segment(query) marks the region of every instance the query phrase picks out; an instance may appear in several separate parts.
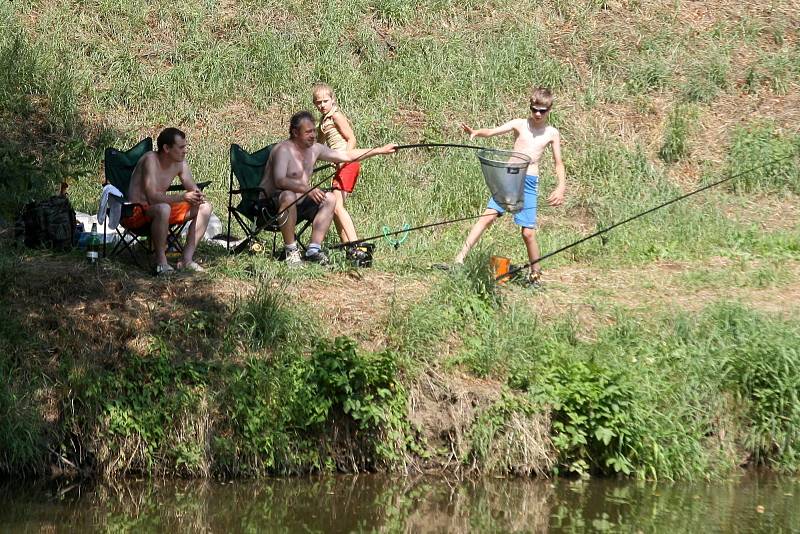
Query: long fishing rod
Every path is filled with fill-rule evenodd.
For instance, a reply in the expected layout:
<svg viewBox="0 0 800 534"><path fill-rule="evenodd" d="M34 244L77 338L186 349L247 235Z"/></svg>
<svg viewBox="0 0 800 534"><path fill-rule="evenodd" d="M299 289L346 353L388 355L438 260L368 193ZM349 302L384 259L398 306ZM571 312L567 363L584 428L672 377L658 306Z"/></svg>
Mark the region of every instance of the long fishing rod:
<svg viewBox="0 0 800 534"><path fill-rule="evenodd" d="M421 225L416 227L408 228L392 232L384 233L366 238L341 243L331 246L330 249L335 250L361 244L379 239L401 234L406 234L409 232L468 220L477 219L487 216L497 216L496 212L491 214L483 214L475 216L470 216L431 223ZM416 144L397 145L394 150L417 148L431 148L438 147L461 148L478 150L486 148L480 146L474 145L447 143L420 143Z"/></svg>
<svg viewBox="0 0 800 534"><path fill-rule="evenodd" d="M343 248L343 247L366 242L383 237L387 237L415 230L478 218L485 215L480 215L423 225L419 227L406 229L396 232L386 233L370 238L339 244L330 248L334 249ZM335 175L334 172L313 185L308 189L297 197L294 201L281 210L265 222L264 225L268 226L273 224L281 218L291 207L295 205L303 199L315 189ZM403 149L420 148L445 147L474 149L478 150L484 148L476 145L457 144L449 143L420 143L416 144L396 145L395 151ZM351 162L357 162L363 160L371 153L381 147L374 147ZM327 165L314 169L315 172L332 167L330 165ZM249 243L250 237L245 242L238 244L237 249L244 247L245 243Z"/></svg>
<svg viewBox="0 0 800 534"><path fill-rule="evenodd" d="M415 148L443 147L463 148L480 150L487 147L483 147L475 145L458 144L444 143L420 143L418 144L397 145L396 150Z"/></svg>
<svg viewBox="0 0 800 534"><path fill-rule="evenodd" d="M265 225L270 225L278 221L283 214L303 199L315 189L335 175L334 172L313 185L307 190L301 194L291 203L268 220ZM442 147L467 148L470 149L482 149L483 147L471 145L444 143L421 143L417 144L396 145L395 150L415 148ZM371 153L381 147L374 147L368 151L349 163L358 162L364 159ZM324 165L313 170L314 173L332 167L332 165Z"/></svg>
<svg viewBox="0 0 800 534"><path fill-rule="evenodd" d="M308 195L312 191L327 181L335 175L335 172L328 175L313 185L299 196L291 203L268 220L265 224L265 226L269 226L275 222L293 206ZM314 168L311 174L333 167L333 165L329 164Z"/></svg>
<svg viewBox="0 0 800 534"><path fill-rule="evenodd" d="M515 268L496 277L495 282L512 276L518 272L546 259L550 258L588 240L601 235L615 228L674 203L744 175L760 169L772 166L779 162L796 156L796 154L790 154L762 165L745 170L738 173L702 187L663 203L619 222L613 224L592 234L542 256L535 261Z"/></svg>
<svg viewBox="0 0 800 534"><path fill-rule="evenodd" d="M378 239L406 233L413 231L450 224L490 216L496 217L498 213L485 213L480 215L475 215L442 221L424 224L419 226L413 227L391 232L386 232L382 234L347 242L336 244L329 247L332 250L355 246Z"/></svg>

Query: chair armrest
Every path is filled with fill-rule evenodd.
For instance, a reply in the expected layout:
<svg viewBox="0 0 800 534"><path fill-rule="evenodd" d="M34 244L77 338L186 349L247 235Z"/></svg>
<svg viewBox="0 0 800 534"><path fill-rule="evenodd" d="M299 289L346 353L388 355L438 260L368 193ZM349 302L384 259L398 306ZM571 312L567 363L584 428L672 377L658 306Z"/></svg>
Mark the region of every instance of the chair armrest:
<svg viewBox="0 0 800 534"><path fill-rule="evenodd" d="M266 196L266 192L264 188L260 187L254 187L250 188L246 188L236 189L230 191L231 194L240 194L256 192L264 193Z"/></svg>
<svg viewBox="0 0 800 534"><path fill-rule="evenodd" d="M117 195L112 193L109 193L108 197L110 201L116 202L120 204L124 207L130 207L140 205L138 206L143 206L143 204L138 202L132 202L128 200L128 199L121 195Z"/></svg>

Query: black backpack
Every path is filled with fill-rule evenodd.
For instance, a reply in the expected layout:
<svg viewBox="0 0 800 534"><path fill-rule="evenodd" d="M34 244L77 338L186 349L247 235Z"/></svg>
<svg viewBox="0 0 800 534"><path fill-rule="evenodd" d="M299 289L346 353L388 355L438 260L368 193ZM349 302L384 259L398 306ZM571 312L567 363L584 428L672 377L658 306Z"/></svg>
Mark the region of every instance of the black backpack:
<svg viewBox="0 0 800 534"><path fill-rule="evenodd" d="M72 248L74 235L77 223L75 212L66 196L53 196L46 200L33 202L26 205L17 221L16 228L17 239L22 239L25 245L29 247L46 247L64 251Z"/></svg>

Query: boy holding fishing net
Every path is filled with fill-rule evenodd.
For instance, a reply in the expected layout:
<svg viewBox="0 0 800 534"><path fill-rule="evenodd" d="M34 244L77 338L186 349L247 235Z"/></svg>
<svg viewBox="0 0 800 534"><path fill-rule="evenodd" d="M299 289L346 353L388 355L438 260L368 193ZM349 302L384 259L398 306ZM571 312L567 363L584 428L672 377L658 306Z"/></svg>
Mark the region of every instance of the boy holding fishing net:
<svg viewBox="0 0 800 534"><path fill-rule="evenodd" d="M494 191L483 214L470 230L463 247L454 260L456 264L463 264L465 257L487 228L507 210L514 213L514 222L521 227L521 234L527 250L530 266L528 279L531 284L538 284L541 276L541 270L537 260L541 257L536 239L536 218L539 168L538 163L547 147L551 145L558 184L546 200L552 206L563 205L566 185L565 180L565 169L561 157L560 134L556 128L548 124L548 114L554 101L550 89L540 87L533 90L530 96L530 117L515 119L495 128L474 129L462 123L462 128L473 139L477 137L491 137L512 132L515 138L513 149L515 157L520 158L527 163L524 179L524 193L522 197L521 208L510 208L508 204L498 199ZM495 162L481 160L486 175L486 164L491 165ZM506 204L506 209L499 203Z"/></svg>

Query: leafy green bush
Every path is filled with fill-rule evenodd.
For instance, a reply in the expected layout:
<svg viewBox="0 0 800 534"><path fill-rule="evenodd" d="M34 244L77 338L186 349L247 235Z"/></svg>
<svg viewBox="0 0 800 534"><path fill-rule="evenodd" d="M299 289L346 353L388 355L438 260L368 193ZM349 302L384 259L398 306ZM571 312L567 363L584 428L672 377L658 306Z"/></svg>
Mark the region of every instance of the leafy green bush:
<svg viewBox="0 0 800 534"><path fill-rule="evenodd" d="M88 375L80 379L81 383L75 383L77 402L85 408L74 416L76 427L82 429L81 434L92 438L93 443L87 444L98 452L98 458L109 474L169 472L198 475L204 472L205 454L196 432L190 430L203 416L202 412L209 407L204 390L215 373L207 363L192 361L177 362L162 344L149 357L131 355L120 368L112 370L97 370L95 375Z"/></svg>
<svg viewBox="0 0 800 534"><path fill-rule="evenodd" d="M622 372L609 368L591 360L583 361L577 360L550 367L531 390L532 397L541 404L549 406L551 411L553 443L559 452L561 464L567 471L581 474L596 473L610 474L617 473L631 474L636 467L632 464L633 445L639 438L631 415L636 394L628 379Z"/></svg>
<svg viewBox="0 0 800 534"><path fill-rule="evenodd" d="M407 441L406 392L400 381L396 355L390 352L371 354L358 351L354 342L346 338L337 338L334 342L320 341L309 358L299 355L284 358L281 363L250 359L242 369L232 368L231 381L223 396L223 404L228 415L215 444L222 462L220 469L235 473L260 474L266 472L295 473L329 469L348 463L340 458L342 442L346 442L347 458L360 458L358 464L349 468L373 468L403 460Z"/></svg>
<svg viewBox="0 0 800 534"><path fill-rule="evenodd" d="M726 337L728 342L719 346L717 355L724 362L722 366L723 386L732 392L741 405L743 416L747 420L743 445L752 456L755 463L792 471L800 470L800 328L797 324L771 320L737 306L725 306L716 310L709 318Z"/></svg>
<svg viewBox="0 0 800 534"><path fill-rule="evenodd" d="M375 462L391 462L400 460L404 451L406 427L406 394L404 386L399 382L397 356L389 351L378 353L363 353L357 350L356 344L348 338L338 337L333 343L322 341L312 355L297 413L303 414L300 422L306 427L319 428L322 423L328 423L343 416L351 418L359 430L367 434L375 448Z"/></svg>

